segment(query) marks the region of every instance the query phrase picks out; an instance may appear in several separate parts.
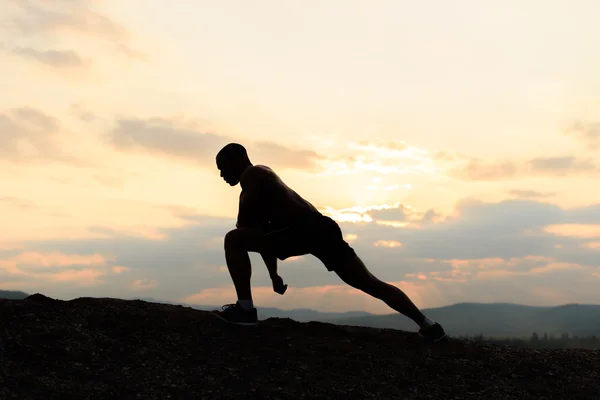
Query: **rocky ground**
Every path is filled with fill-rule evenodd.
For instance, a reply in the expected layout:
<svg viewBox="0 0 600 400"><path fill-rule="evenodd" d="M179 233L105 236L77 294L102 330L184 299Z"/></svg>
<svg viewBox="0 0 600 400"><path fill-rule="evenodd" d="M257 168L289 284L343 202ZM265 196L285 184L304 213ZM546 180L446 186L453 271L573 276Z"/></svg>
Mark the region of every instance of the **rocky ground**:
<svg viewBox="0 0 600 400"><path fill-rule="evenodd" d="M179 306L105 298L82 298L61 302L36 293L23 300L0 300L0 399L7 399L282 399L491 399L600 399L600 351L564 349L521 349L480 344L452 339L432 346L424 346L415 333L359 327L344 327L321 323L300 323L287 319L268 319L256 327L239 327L226 324L207 312Z"/></svg>

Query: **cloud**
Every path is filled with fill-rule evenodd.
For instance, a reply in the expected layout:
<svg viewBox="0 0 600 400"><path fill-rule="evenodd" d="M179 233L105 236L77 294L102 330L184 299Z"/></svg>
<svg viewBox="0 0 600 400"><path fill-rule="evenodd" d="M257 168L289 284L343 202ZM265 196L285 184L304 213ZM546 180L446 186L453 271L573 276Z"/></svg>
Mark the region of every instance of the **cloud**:
<svg viewBox="0 0 600 400"><path fill-rule="evenodd" d="M302 304L302 308L311 308L326 312L335 312L341 309L354 310L367 309L371 311L390 312L389 308L379 300L372 298L349 286L335 282L337 284L320 285L301 287L289 287L284 297L274 294L270 285L262 285L253 287L253 294L254 302L261 307L277 307L283 309L289 309L298 308L298 304ZM228 301L235 298L235 292L231 285L224 287L203 289L191 295L175 299L185 304L193 304L216 305L223 304L224 299ZM414 286L408 282L397 282L413 299L421 297Z"/></svg>
<svg viewBox="0 0 600 400"><path fill-rule="evenodd" d="M476 158L469 157L466 163L459 167L452 167L448 170L448 174L453 177L461 180L490 181L507 180L530 176L570 176L582 174L595 174L599 171L598 166L588 159L579 159L573 156L550 156L546 157L538 157L527 160L520 161L508 160L502 160L490 162L484 162Z"/></svg>
<svg viewBox="0 0 600 400"><path fill-rule="evenodd" d="M69 106L69 113L73 115L79 119L84 122L90 122L96 119L96 115L90 110L86 108L83 104L79 103L74 103Z"/></svg>
<svg viewBox="0 0 600 400"><path fill-rule="evenodd" d="M20 158L28 151L23 147L29 147L29 150L37 151L38 156L42 157L49 152L54 153L60 151L55 139L59 129L59 121L35 109L26 107L10 110L9 112L0 114L0 156L7 158Z"/></svg>
<svg viewBox="0 0 600 400"><path fill-rule="evenodd" d="M346 144L351 154L344 154L330 157L322 162L325 170L320 175L347 175L365 172L376 173L386 175L394 174L407 175L433 175L442 171L435 163L435 155L431 155L429 151L402 143L393 142L389 143L381 143L371 140ZM388 186L387 190L394 189Z"/></svg>
<svg viewBox="0 0 600 400"><path fill-rule="evenodd" d="M134 290L140 290L154 288L159 284L156 280L143 279L139 279L134 281L133 282L131 286Z"/></svg>
<svg viewBox="0 0 600 400"><path fill-rule="evenodd" d="M124 272L129 271L129 268L121 266L113 266L112 269L113 272L117 274L123 273Z"/></svg>
<svg viewBox="0 0 600 400"><path fill-rule="evenodd" d="M577 237L579 238L596 239L600 238L600 224L588 224L566 223L561 224L552 224L545 227L545 231L558 236Z"/></svg>
<svg viewBox="0 0 600 400"><path fill-rule="evenodd" d="M419 224L425 224L438 222L443 219L442 215L431 209L424 212L415 209L408 205L400 203L386 204L363 206L356 206L340 209L335 209L331 207L326 207L321 210L339 222L374 222L379 224L395 226L405 226Z"/></svg>
<svg viewBox="0 0 600 400"><path fill-rule="evenodd" d="M89 286L103 284L101 278L110 273L123 273L123 269L112 269L108 267L110 259L97 253L83 254L70 254L57 251L41 252L24 250L0 260L0 282L16 280L27 283L26 289L32 286L41 285L65 284L70 285Z"/></svg>
<svg viewBox="0 0 600 400"><path fill-rule="evenodd" d="M97 253L84 255L76 254L66 254L58 252L43 253L33 252L24 252L6 261L9 263L13 263L15 267L22 264L26 265L45 266L55 266L59 267L77 265L83 265L87 266L102 265L106 263L107 261L105 257Z"/></svg>
<svg viewBox="0 0 600 400"><path fill-rule="evenodd" d="M104 275L102 271L87 269L85 270L71 270L63 271L59 272L52 277L52 279L58 282L63 282L74 283L78 284L82 286L89 286L103 283L98 279Z"/></svg>
<svg viewBox="0 0 600 400"><path fill-rule="evenodd" d="M515 162L506 160L486 164L477 159L471 159L464 167L458 168L454 168L450 170L450 175L456 178L464 180L495 180L510 179L516 177L519 172L519 167Z"/></svg>
<svg viewBox="0 0 600 400"><path fill-rule="evenodd" d="M76 0L64 2L52 2L21 0L12 1L24 12L12 19L13 27L24 34L34 34L65 30L70 30L88 34L99 35L116 41L128 39L129 32L121 25L101 14L92 11L89 7L89 1L81 0Z"/></svg>
<svg viewBox="0 0 600 400"><path fill-rule="evenodd" d="M57 161L81 165L84 162L62 151L60 139L61 127L57 119L31 107L20 107L0 114L0 157L12 162L33 161Z"/></svg>
<svg viewBox="0 0 600 400"><path fill-rule="evenodd" d="M584 248L596 249L600 249L600 241L596 241L592 242L589 242L581 244L580 246Z"/></svg>
<svg viewBox="0 0 600 400"><path fill-rule="evenodd" d="M456 204L456 213L434 222L422 222L427 212L403 207L368 207L362 212L370 217L369 222L340 222L343 232L369 269L380 278L409 288L428 305L439 305L459 301L477 300L536 302L535 293L551 288L554 297L547 297L546 302L566 296L572 287L578 287L578 293L570 300L582 302L597 292L598 257L597 238L571 230L556 231L556 226L585 223L590 230L600 223L600 205L565 209L546 202L519 199L492 203L466 199ZM223 237L234 225L234 219L211 217L195 214L192 209L172 209L187 222L183 226L154 230L153 235L137 234L102 228L102 236L90 239L23 242L20 249L7 250L6 259L21 253L82 255L101 254L108 261L93 268L83 266L78 269L99 270L104 274L96 280L97 284L85 288L87 295L144 296L174 300L204 293L206 301L223 303L233 301L230 277L224 265ZM330 273L311 255L280 262L278 270L296 294L281 304L299 307L318 304L334 297L331 308L348 309L344 302L352 298L352 304L383 311L385 307L346 287L335 274ZM259 298L269 304L283 301L271 296L270 281L260 256L251 252L253 267L253 285L263 291ZM401 227L379 224L389 218L398 219L400 214L413 223ZM60 294L81 295L82 291L65 285L60 287ZM58 290L59 281L53 280L51 290ZM0 274L0 281L13 281L16 277L7 278ZM36 287L43 288L42 281L37 280ZM44 269L49 274L52 262ZM160 204L156 207L170 208Z"/></svg>
<svg viewBox="0 0 600 400"><path fill-rule="evenodd" d="M386 247L391 248L403 246L402 245L401 243L397 241L383 240L379 240L373 244L375 245L373 246L380 247Z"/></svg>
<svg viewBox="0 0 600 400"><path fill-rule="evenodd" d="M42 51L27 47L23 47L21 48L17 48L12 50L13 53L27 58L33 59L43 64L56 68L61 68L84 67L86 63L79 54L71 50L65 51L50 50Z"/></svg>
<svg viewBox="0 0 600 400"><path fill-rule="evenodd" d="M529 164L532 174L550 175L564 175L581 172L596 172L598 169L596 165L589 160L580 160L573 156L562 156L558 157L541 157L535 158L529 161Z"/></svg>
<svg viewBox="0 0 600 400"><path fill-rule="evenodd" d="M82 36L94 37L112 42L116 51L131 58L140 59L146 59L147 55L131 47L131 34L127 28L108 17L91 9L91 1L86 0L58 1L49 2L39 1L15 0L11 2L21 11L10 19L10 29L22 36L30 36L44 38L51 34L64 34L65 32ZM62 58L67 60L71 63L75 62L77 55L76 53L59 56L55 54L42 54L33 48L27 51L38 60L52 58Z"/></svg>
<svg viewBox="0 0 600 400"><path fill-rule="evenodd" d="M161 240L166 238L166 235L160 230L151 226L141 226L137 225L135 226L130 226L125 229L117 229L110 227L103 227L97 226L88 228L88 233L94 234L98 237L109 238L115 236L140 237L151 240Z"/></svg>
<svg viewBox="0 0 600 400"><path fill-rule="evenodd" d="M580 140L591 149L597 149L600 145L600 122L594 121L588 121L576 120L565 130L564 134L572 136Z"/></svg>
<svg viewBox="0 0 600 400"><path fill-rule="evenodd" d="M117 126L108 136L110 142L116 149L126 151L139 151L177 158L203 164L214 163L214 158L219 149L232 139L209 133L202 133L197 127L189 126L180 126L176 123L167 119L154 118L149 120L137 119L122 119L117 121Z"/></svg>
<svg viewBox="0 0 600 400"><path fill-rule="evenodd" d="M533 255L553 257L560 261L579 263L585 265L594 265L597 256L592 249L581 250L580 245L590 240L574 236L560 236L546 230L548 226L577 223L590 225L597 224L600 217L600 207L592 206L568 209L563 209L553 204L528 200L508 200L496 203L487 203L471 199L466 199L456 204L455 215L447 216L437 222L425 224L417 220L421 212L414 212L414 223L405 225L395 225L379 224L380 220L371 218L371 222L345 223L346 229L360 238L355 244L362 250L372 254L364 245L381 240L394 241L402 243L398 254L392 258L397 261L399 256L410 261L432 259L436 260L494 258L498 257L503 259Z"/></svg>
<svg viewBox="0 0 600 400"><path fill-rule="evenodd" d="M151 58L148 54L138 50L136 50L130 47L130 46L123 43L121 43L117 45L116 50L130 58L139 60L140 61L147 61Z"/></svg>
<svg viewBox="0 0 600 400"><path fill-rule="evenodd" d="M233 138L209 132L203 132L196 124L163 118L139 119L129 118L117 120L115 128L106 135L107 142L116 149L124 152L143 153L165 157L204 166L214 166L216 153L228 142L238 142ZM315 168L321 156L313 151L288 148L272 142L258 141L244 143L252 160L259 164L273 164L278 167L306 169Z"/></svg>
<svg viewBox="0 0 600 400"><path fill-rule="evenodd" d="M553 196L555 193L546 192L542 192L526 189L513 189L508 192L510 196L512 196L523 199L544 198Z"/></svg>
<svg viewBox="0 0 600 400"><path fill-rule="evenodd" d="M96 293L121 293L117 296L124 296L135 288L136 293L142 293L170 298L175 294L181 295L195 293L200 288L218 286L227 282L228 273L219 269L223 264L223 246L222 241L225 233L235 225L234 220L197 216L191 216L187 225L181 228L155 229L160 238L105 228L94 230L102 234L92 239L77 239L42 241L22 243L23 252L32 252L44 254L57 252L66 254L87 256L91 253L103 255L109 262L97 269L106 272L102 279L104 284L96 288ZM32 280L32 285L37 288L45 286L40 280ZM60 293L69 293L70 287L61 286ZM0 271L0 281L4 281L7 276ZM55 285L49 285L48 290L58 290ZM114 271L113 267L122 267L127 269ZM149 242L155 243L148 247Z"/></svg>
<svg viewBox="0 0 600 400"><path fill-rule="evenodd" d="M272 142L262 141L258 141L253 143L249 143L247 147L252 159L256 159L259 164L264 162L258 160L262 160L266 163L289 168L308 169L313 169L317 168L316 162L324 157L315 152L310 150L296 149L289 148Z"/></svg>
<svg viewBox="0 0 600 400"><path fill-rule="evenodd" d="M374 152L381 154L386 154L389 156L393 157L396 155L402 155L405 150L409 149L409 146L404 142L390 142L382 143L376 142L372 140L362 140L349 146L351 148Z"/></svg>

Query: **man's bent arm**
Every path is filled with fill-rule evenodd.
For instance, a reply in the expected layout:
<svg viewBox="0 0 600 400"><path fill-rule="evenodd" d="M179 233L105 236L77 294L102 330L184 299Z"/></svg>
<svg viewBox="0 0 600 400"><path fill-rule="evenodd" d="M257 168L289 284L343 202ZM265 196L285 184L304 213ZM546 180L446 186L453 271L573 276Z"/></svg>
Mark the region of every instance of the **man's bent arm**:
<svg viewBox="0 0 600 400"><path fill-rule="evenodd" d="M273 278L278 276L277 269L277 258L276 256L266 252L260 252L261 256L268 270L270 278L273 279Z"/></svg>

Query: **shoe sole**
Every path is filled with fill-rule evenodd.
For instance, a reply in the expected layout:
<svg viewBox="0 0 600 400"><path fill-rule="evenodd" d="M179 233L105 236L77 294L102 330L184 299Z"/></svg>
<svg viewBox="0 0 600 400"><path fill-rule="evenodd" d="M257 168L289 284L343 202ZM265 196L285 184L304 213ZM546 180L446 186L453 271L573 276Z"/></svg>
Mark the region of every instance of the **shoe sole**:
<svg viewBox="0 0 600 400"><path fill-rule="evenodd" d="M236 322L228 320L219 315L215 313L211 313L212 315L221 320L230 324L244 326L254 326L258 325L258 321L254 322Z"/></svg>

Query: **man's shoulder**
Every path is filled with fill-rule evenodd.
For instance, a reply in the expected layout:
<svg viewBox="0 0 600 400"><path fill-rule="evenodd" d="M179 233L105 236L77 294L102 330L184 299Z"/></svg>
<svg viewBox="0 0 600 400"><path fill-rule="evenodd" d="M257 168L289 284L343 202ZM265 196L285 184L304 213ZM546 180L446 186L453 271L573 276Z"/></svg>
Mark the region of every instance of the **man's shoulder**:
<svg viewBox="0 0 600 400"><path fill-rule="evenodd" d="M270 174L274 174L275 172L274 173L273 169L268 166L260 164L257 164L252 166L248 169L250 169L256 172L254 173L259 173L267 175Z"/></svg>
<svg viewBox="0 0 600 400"><path fill-rule="evenodd" d="M270 175L274 173L272 169L270 167L262 165L253 165L246 168L246 169L242 175L242 178L252 177L251 178L257 177L261 177Z"/></svg>
<svg viewBox="0 0 600 400"><path fill-rule="evenodd" d="M246 169L242 175L241 180L241 184L244 185L250 183L257 183L264 179L274 175L274 171L270 167L263 165L252 165Z"/></svg>

